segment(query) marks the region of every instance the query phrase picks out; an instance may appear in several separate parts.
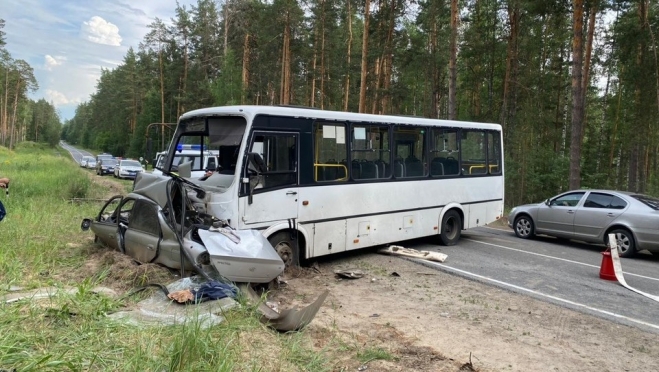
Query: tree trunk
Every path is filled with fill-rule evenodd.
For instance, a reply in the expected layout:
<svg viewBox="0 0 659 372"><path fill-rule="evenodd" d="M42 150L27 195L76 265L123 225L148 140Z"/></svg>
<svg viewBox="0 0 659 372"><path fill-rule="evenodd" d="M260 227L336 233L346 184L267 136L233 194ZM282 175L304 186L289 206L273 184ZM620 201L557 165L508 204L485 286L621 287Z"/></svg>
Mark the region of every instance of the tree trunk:
<svg viewBox="0 0 659 372"><path fill-rule="evenodd" d="M389 24L385 49L385 54L383 55L384 65L382 73L383 79L383 87L381 107L381 113L386 114L390 113L390 105L391 95L390 91L393 60L393 35L395 24L396 0L391 0Z"/></svg>
<svg viewBox="0 0 659 372"><path fill-rule="evenodd" d="M362 45L361 68L360 94L359 101L359 112L363 114L366 110L366 101L367 67L368 45L368 36L370 5L370 0L365 0L364 21L363 40Z"/></svg>
<svg viewBox="0 0 659 372"><path fill-rule="evenodd" d="M250 74L249 75L250 61L250 34L246 33L245 35L243 49L242 81L241 104L245 104L246 100L246 95L249 84Z"/></svg>
<svg viewBox="0 0 659 372"><path fill-rule="evenodd" d="M14 148L15 142L15 126L17 113L18 101L21 83L20 72L18 76L13 107L12 119L11 124L9 136L10 137L9 148L10 150ZM35 141L38 141L38 129L35 129Z"/></svg>
<svg viewBox="0 0 659 372"><path fill-rule="evenodd" d="M225 0L224 11L224 28L223 53L223 57L226 59L228 52L228 43L229 23L229 18L230 14L229 9L231 2L230 0Z"/></svg>
<svg viewBox="0 0 659 372"><path fill-rule="evenodd" d="M315 107L316 78L317 58L318 34L317 36L317 32L314 38L314 50L312 64L312 73L311 90L310 105L311 107Z"/></svg>
<svg viewBox="0 0 659 372"><path fill-rule="evenodd" d="M5 88L4 107L2 116L0 118L2 121L2 127L1 140L3 145L6 145L8 126L8 109L7 104L8 106L9 92L9 66L7 66L6 73Z"/></svg>
<svg viewBox="0 0 659 372"><path fill-rule="evenodd" d="M345 87L344 100L343 111L348 111L349 103L350 76L351 72L351 47L353 34L352 33L352 19L351 4L351 0L347 0L347 9L348 31L347 54L347 66L345 82Z"/></svg>
<svg viewBox="0 0 659 372"><path fill-rule="evenodd" d="M519 31L520 11L518 1L511 1L508 6L508 12L510 28L510 33L508 37L507 49L506 68L503 91L502 104L500 115L500 122L504 129L504 136L508 137L510 132L509 123L513 114L515 102L510 100L511 88L513 85L513 80L516 79L516 73L518 61L518 45Z"/></svg>
<svg viewBox="0 0 659 372"><path fill-rule="evenodd" d="M586 112L587 94L590 81L590 68L595 25L596 21L596 15L598 10L597 5L597 1L593 1L589 10L588 29L586 45L586 54L583 62L584 64L582 90L582 101L584 106L583 111ZM587 119L584 113L584 122L581 133L581 140L582 142L585 134L586 122Z"/></svg>
<svg viewBox="0 0 659 372"><path fill-rule="evenodd" d="M325 13L325 0L321 0L321 9L322 13L321 18L321 51L320 60L321 64L320 69L320 108L324 110L325 101L324 103L325 91L325 61L326 57L325 50L325 20L326 16Z"/></svg>
<svg viewBox="0 0 659 372"><path fill-rule="evenodd" d="M572 106L570 159L569 188L573 190L580 188L581 152L582 137L581 137L584 113L583 98L582 90L583 80L583 20L584 0L573 0L573 29L572 52L573 56L572 73Z"/></svg>
<svg viewBox="0 0 659 372"><path fill-rule="evenodd" d="M450 51L449 64L449 97L448 120L457 120L457 97L456 93L457 85L457 45L458 23L458 0L451 0L451 22L450 20L451 27L449 53Z"/></svg>
<svg viewBox="0 0 659 372"><path fill-rule="evenodd" d="M280 101L281 104L286 105L290 104L291 92L291 84L290 47L290 35L291 31L290 26L290 16L287 12L286 18L286 22L284 28L283 42L282 53L282 76L281 80Z"/></svg>
<svg viewBox="0 0 659 372"><path fill-rule="evenodd" d="M179 100L180 104L180 110L178 114L177 118L185 112L185 100L187 88L188 61L188 37L187 32L184 36L184 66L182 86L181 97Z"/></svg>
<svg viewBox="0 0 659 372"><path fill-rule="evenodd" d="M162 51L162 47L159 40L159 58L160 80L161 106L161 123L165 123L165 111L164 90L164 77L163 66ZM161 124L161 149L164 150L165 148L165 126Z"/></svg>

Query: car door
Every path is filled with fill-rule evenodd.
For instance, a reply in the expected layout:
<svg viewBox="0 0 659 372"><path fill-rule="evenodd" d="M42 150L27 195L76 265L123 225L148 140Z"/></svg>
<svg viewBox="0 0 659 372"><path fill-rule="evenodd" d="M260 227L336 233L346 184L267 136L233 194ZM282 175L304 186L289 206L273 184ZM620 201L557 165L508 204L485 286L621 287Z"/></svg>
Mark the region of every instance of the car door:
<svg viewBox="0 0 659 372"><path fill-rule="evenodd" d="M98 239L107 246L113 249L118 249L118 242L117 238L118 226L118 222L117 218L119 209L118 208L123 199L122 196L115 196L108 200L92 223L91 228Z"/></svg>
<svg viewBox="0 0 659 372"><path fill-rule="evenodd" d="M569 238L573 237L574 233L574 219L576 210L586 192L579 191L577 192L572 192L560 195L558 197L550 199L548 203L541 206L538 210L538 214L536 226L536 231L540 233Z"/></svg>
<svg viewBox="0 0 659 372"><path fill-rule="evenodd" d="M129 217L127 227L124 234L124 241L125 253L140 262L145 263L152 262L158 255L161 236L161 230L158 215L158 205L148 200L136 200Z"/></svg>
<svg viewBox="0 0 659 372"><path fill-rule="evenodd" d="M252 188L252 198L243 194L241 205L243 222L248 224L296 219L298 215L298 134L289 132L274 132L258 131L253 133L249 152L258 154L262 158L265 169L257 175L252 164L246 164L243 170L244 178L250 180L250 185L244 185Z"/></svg>
<svg viewBox="0 0 659 372"><path fill-rule="evenodd" d="M620 198L612 194L604 192L590 192L587 196L582 206L578 208L575 214L574 225L574 230L575 238L580 238L586 240L597 240L602 232L604 230L623 213L627 206L627 202Z"/></svg>

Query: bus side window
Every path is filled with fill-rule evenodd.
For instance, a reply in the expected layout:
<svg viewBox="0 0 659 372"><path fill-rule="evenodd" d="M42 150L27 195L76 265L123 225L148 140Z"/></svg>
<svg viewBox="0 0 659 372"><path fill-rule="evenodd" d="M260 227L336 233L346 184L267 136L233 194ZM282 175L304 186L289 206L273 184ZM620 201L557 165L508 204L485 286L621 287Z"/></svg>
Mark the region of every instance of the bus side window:
<svg viewBox="0 0 659 372"><path fill-rule="evenodd" d="M463 130L461 138L461 162L462 170L464 175L474 175L487 174L488 172L486 168L486 142L485 131L481 130Z"/></svg>
<svg viewBox="0 0 659 372"><path fill-rule="evenodd" d="M501 160L501 140L500 136L498 132L487 132L488 146L488 166L490 174L501 174L501 166L500 168Z"/></svg>
<svg viewBox="0 0 659 372"><path fill-rule="evenodd" d="M261 188L265 189L296 185L297 183L297 135L290 133L269 133L267 134L257 133L254 138L250 152L255 152L260 154L266 166L266 170L261 176Z"/></svg>
<svg viewBox="0 0 659 372"><path fill-rule="evenodd" d="M430 165L430 172L431 176L453 176L458 175L460 171L459 162L459 148L458 133L457 129L433 128L431 132Z"/></svg>
<svg viewBox="0 0 659 372"><path fill-rule="evenodd" d="M396 126L394 129L393 140L395 144L395 151L394 155L396 164L398 168L397 172L395 173L396 177L420 177L427 176L427 164L425 143L425 128L421 127L401 126Z"/></svg>
<svg viewBox="0 0 659 372"><path fill-rule="evenodd" d="M391 153L389 141L389 125L368 125L360 124L352 126L351 137L351 156L352 160L351 169L351 175L352 179L388 179L391 175Z"/></svg>
<svg viewBox="0 0 659 372"><path fill-rule="evenodd" d="M316 122L314 125L314 179L316 182L331 181L346 181L348 178L348 169L346 164L341 164L340 161L346 159L347 155L346 136L346 127L344 123L328 122Z"/></svg>

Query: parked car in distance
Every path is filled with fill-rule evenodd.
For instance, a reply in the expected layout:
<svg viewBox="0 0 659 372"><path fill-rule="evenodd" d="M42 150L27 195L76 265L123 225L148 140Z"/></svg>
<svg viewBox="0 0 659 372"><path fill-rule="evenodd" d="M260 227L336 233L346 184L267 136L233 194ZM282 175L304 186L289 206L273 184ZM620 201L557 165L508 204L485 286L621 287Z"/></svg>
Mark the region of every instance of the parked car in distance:
<svg viewBox="0 0 659 372"><path fill-rule="evenodd" d="M121 160L118 164L114 169L114 174L115 178L127 178L134 179L138 173L144 171L142 166L139 161L135 160Z"/></svg>
<svg viewBox="0 0 659 372"><path fill-rule="evenodd" d="M659 253L659 199L651 196L629 192L605 190L574 190L557 195L540 203L519 206L512 209L508 218L508 224L519 238L527 239L539 234L596 243L607 243L609 234L615 234L620 257L631 257L640 250L647 250L653 253Z"/></svg>
<svg viewBox="0 0 659 372"><path fill-rule="evenodd" d="M102 176L106 174L114 173L114 170L118 163L117 159L111 158L105 158L97 162L96 169L96 174Z"/></svg>
<svg viewBox="0 0 659 372"><path fill-rule="evenodd" d="M96 167L97 162L95 158L91 157L87 161L85 167L88 169L95 169Z"/></svg>
<svg viewBox="0 0 659 372"><path fill-rule="evenodd" d="M98 154L95 159L96 159L97 163L104 159L114 159L114 156L110 154L106 153L101 153L103 154Z"/></svg>
<svg viewBox="0 0 659 372"><path fill-rule="evenodd" d="M91 156L83 156L80 161L79 166L80 164L80 167L86 168L89 161L95 159Z"/></svg>

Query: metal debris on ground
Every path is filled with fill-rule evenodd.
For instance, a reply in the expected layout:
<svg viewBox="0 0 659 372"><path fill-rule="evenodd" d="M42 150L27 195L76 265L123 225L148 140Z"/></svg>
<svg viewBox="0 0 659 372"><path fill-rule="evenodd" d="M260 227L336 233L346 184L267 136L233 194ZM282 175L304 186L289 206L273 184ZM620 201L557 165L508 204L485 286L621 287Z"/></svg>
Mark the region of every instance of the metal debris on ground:
<svg viewBox="0 0 659 372"><path fill-rule="evenodd" d="M351 279L356 279L361 278L364 276L364 272L362 270L356 269L337 269L333 272L337 275L342 278Z"/></svg>
<svg viewBox="0 0 659 372"><path fill-rule="evenodd" d="M261 319L262 322L281 332L294 331L300 330L310 323L313 319L329 294L329 290L325 290L312 304L300 309L294 308L282 310L278 312L269 307L253 289L249 284L241 283L239 287L242 293L246 295L251 302L258 304L258 311L262 314Z"/></svg>
<svg viewBox="0 0 659 372"><path fill-rule="evenodd" d="M379 249L377 253L392 255L421 259L438 262L443 262L447 259L447 255L439 252L421 251L396 245L392 245L385 248Z"/></svg>

